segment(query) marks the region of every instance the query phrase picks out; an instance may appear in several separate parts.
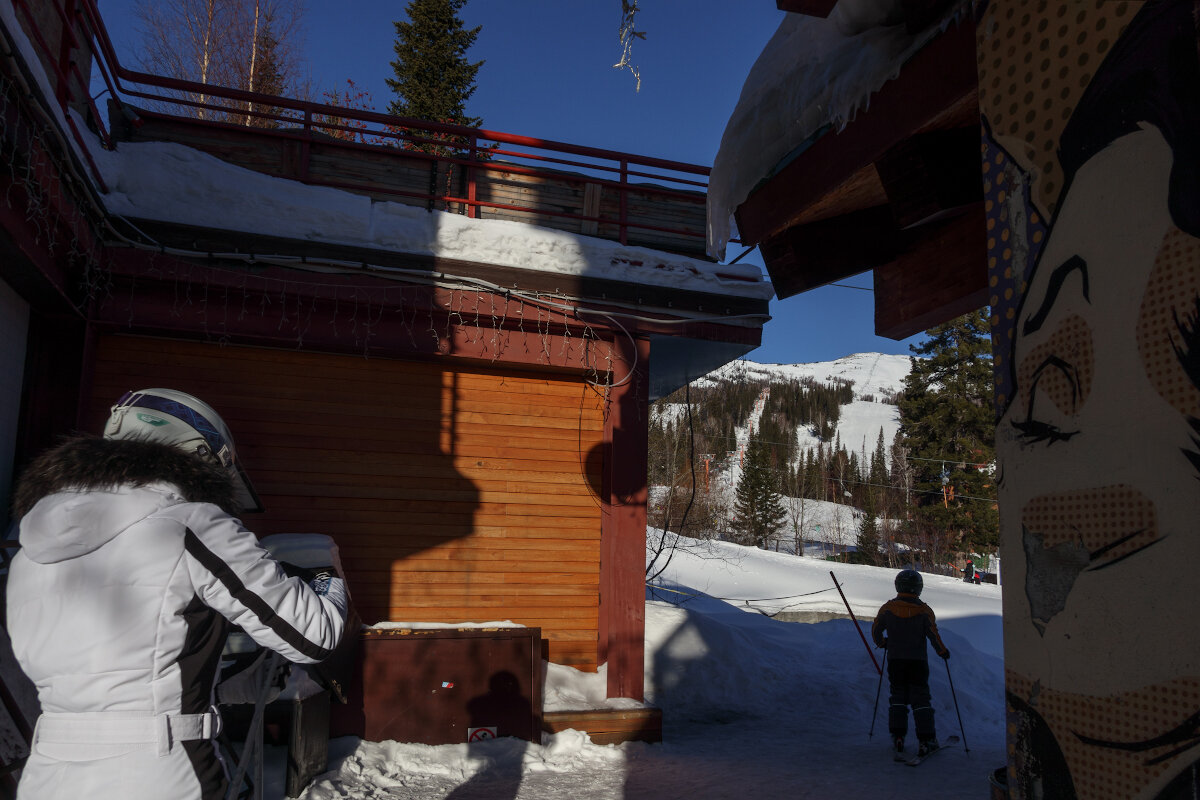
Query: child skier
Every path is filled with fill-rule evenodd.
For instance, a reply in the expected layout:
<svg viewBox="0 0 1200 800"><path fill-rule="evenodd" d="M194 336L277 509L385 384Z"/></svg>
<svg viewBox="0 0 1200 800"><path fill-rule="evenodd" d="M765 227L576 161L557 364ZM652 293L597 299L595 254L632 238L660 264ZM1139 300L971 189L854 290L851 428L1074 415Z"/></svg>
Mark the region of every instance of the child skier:
<svg viewBox="0 0 1200 800"><path fill-rule="evenodd" d="M920 572L906 568L896 576L895 585L898 595L880 608L872 627L872 637L878 647L887 648L886 659L890 690L888 723L895 751L902 752L907 728L907 707L911 705L919 745L918 755L923 756L938 748L930 695L926 640L930 641L939 656L948 660L950 653L938 635L934 611L918 598L924 586Z"/></svg>

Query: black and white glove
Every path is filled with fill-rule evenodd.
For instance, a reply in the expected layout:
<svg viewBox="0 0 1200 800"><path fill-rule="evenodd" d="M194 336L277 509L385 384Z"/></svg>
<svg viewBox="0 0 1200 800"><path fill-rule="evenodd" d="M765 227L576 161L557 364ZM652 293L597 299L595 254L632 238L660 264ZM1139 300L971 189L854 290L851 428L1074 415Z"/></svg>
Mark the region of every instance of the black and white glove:
<svg viewBox="0 0 1200 800"><path fill-rule="evenodd" d="M292 577L300 577L314 593L327 599L334 604L344 618L347 613L348 602L344 579L337 576L336 572L332 566L308 568L281 561L280 563L286 573Z"/></svg>
<svg viewBox="0 0 1200 800"><path fill-rule="evenodd" d="M309 587L319 596L324 597L334 604L345 618L347 611L347 598L344 580L337 576L332 567L322 567L313 570L313 575L308 581Z"/></svg>

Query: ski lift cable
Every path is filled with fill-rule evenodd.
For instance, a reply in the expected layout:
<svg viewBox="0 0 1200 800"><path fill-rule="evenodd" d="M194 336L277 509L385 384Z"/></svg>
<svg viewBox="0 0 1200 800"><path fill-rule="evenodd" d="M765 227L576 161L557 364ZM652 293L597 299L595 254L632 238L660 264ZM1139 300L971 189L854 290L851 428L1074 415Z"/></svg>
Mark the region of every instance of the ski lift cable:
<svg viewBox="0 0 1200 800"><path fill-rule="evenodd" d="M905 461L920 461L953 464L963 464L967 466L982 469L992 466L992 462L976 462L954 457L938 458L930 458L910 456L901 456ZM791 446L791 442L762 439L757 439L758 443L785 446ZM736 437L719 435L707 437L712 441L727 441L733 438L736 442ZM879 450L873 450L873 454Z"/></svg>

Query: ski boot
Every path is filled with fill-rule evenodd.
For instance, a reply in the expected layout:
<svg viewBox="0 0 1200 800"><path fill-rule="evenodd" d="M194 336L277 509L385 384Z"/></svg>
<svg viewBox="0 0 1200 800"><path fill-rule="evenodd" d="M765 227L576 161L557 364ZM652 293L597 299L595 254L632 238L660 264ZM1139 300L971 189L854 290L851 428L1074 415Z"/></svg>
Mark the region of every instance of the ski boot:
<svg viewBox="0 0 1200 800"><path fill-rule="evenodd" d="M923 757L937 750L940 746L936 738L933 738L920 741L918 746L917 755L919 757Z"/></svg>
<svg viewBox="0 0 1200 800"><path fill-rule="evenodd" d="M904 736L893 736L892 742L894 751L897 755L903 753L904 749Z"/></svg>

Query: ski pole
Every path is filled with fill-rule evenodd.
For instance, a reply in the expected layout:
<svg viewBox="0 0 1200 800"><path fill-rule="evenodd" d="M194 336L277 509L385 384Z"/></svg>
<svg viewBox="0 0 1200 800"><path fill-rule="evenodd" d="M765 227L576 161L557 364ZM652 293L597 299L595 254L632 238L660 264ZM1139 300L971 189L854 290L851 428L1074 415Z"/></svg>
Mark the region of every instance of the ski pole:
<svg viewBox="0 0 1200 800"><path fill-rule="evenodd" d="M831 577L840 594L854 624L877 670L882 678L882 669L864 635L845 595L833 572L830 572Z"/></svg>
<svg viewBox="0 0 1200 800"><path fill-rule="evenodd" d="M966 738L961 716L951 675L948 664L948 657L944 661L955 707L962 735L965 752L969 753L969 747ZM886 659L886 651L885 656Z"/></svg>
<svg viewBox="0 0 1200 800"><path fill-rule="evenodd" d="M879 679L873 712L871 726L868 737L870 740L873 736L873 732L877 716L877 711L881 690L883 675L883 670L886 669L887 656L887 652L885 648L883 658L883 669L881 669Z"/></svg>

